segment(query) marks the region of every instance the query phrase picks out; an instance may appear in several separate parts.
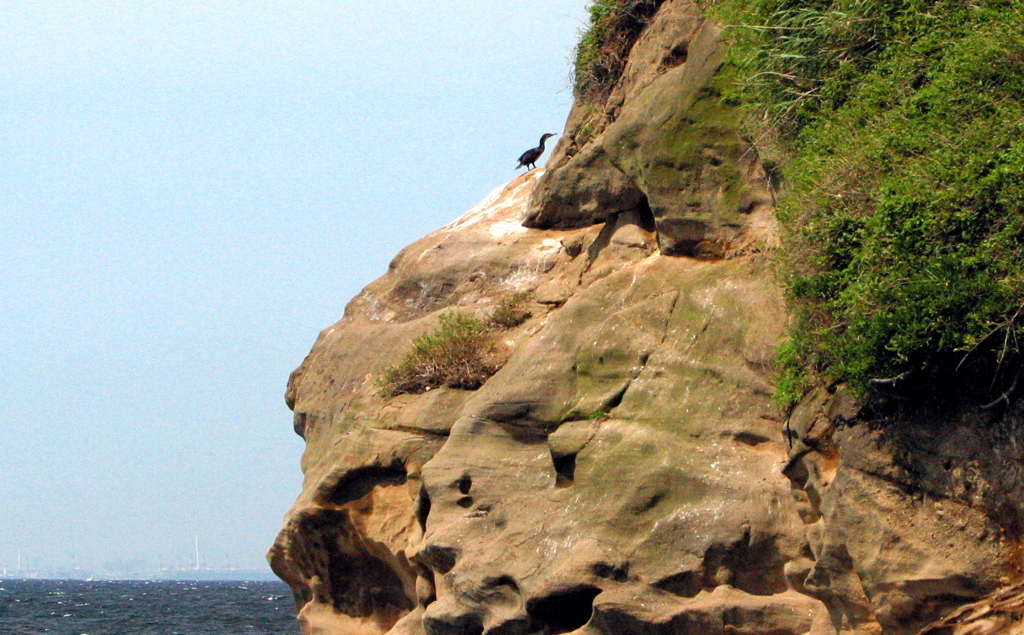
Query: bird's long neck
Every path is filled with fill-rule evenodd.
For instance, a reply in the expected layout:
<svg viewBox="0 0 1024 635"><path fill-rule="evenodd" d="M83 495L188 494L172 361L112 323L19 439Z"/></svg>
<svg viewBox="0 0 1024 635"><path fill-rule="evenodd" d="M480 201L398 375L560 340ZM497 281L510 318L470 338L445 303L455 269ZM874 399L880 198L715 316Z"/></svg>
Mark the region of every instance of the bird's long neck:
<svg viewBox="0 0 1024 635"><path fill-rule="evenodd" d="M547 135L545 135L540 138L539 146L538 147L542 149L545 147L545 143L547 138Z"/></svg>

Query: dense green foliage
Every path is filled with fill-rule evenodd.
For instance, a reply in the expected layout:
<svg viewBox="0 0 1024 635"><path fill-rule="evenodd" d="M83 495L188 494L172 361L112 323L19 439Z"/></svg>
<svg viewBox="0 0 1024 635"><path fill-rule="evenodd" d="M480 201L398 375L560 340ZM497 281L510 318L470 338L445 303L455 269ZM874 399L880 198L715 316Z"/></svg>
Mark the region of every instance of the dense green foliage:
<svg viewBox="0 0 1024 635"><path fill-rule="evenodd" d="M780 353L784 371L780 400L793 400L816 374L866 389L874 379L906 375L903 390L918 386L987 401L1007 388L1018 372L1020 323L1024 299L1024 2L1007 0L721 0L716 8L734 41L732 62L744 79L737 95L750 109L751 133L763 157L780 172L786 193L778 214L783 229L781 267L794 313L791 342Z"/></svg>
<svg viewBox="0 0 1024 635"><path fill-rule="evenodd" d="M576 48L573 69L574 92L578 99L593 100L606 92L621 76L630 49L660 5L663 0L594 0L589 7L589 22L587 28L582 32Z"/></svg>

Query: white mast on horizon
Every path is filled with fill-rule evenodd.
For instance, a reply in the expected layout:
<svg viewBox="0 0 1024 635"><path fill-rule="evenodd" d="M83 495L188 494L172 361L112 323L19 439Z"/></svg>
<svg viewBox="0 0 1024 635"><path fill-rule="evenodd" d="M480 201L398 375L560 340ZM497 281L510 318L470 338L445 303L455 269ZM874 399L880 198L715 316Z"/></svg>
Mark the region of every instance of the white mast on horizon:
<svg viewBox="0 0 1024 635"><path fill-rule="evenodd" d="M200 568L199 549L198 544L198 536L196 533L195 538L194 548L195 560L195 566L194 571L198 571Z"/></svg>

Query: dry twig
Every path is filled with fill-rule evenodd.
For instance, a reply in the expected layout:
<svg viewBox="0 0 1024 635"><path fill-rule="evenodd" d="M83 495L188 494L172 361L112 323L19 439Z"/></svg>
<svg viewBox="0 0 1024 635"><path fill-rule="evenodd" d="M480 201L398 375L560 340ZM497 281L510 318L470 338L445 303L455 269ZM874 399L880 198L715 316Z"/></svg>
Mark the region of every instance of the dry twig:
<svg viewBox="0 0 1024 635"><path fill-rule="evenodd" d="M905 379L912 373L912 369L900 374L894 377L881 379L882 378L877 378L869 380L869 384L876 386L892 386Z"/></svg>
<svg viewBox="0 0 1024 635"><path fill-rule="evenodd" d="M981 406L981 409L986 410L993 408L1002 402L1005 402L1008 406L1010 402L1009 398L1016 389L1020 375L1019 371L1015 376L1013 381L1010 387L995 400L985 405Z"/></svg>

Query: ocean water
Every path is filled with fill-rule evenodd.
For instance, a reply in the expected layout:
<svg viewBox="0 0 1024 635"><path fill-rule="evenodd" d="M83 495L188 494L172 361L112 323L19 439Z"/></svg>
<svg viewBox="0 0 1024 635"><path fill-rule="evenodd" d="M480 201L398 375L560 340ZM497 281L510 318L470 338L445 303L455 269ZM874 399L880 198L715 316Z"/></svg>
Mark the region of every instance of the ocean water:
<svg viewBox="0 0 1024 635"><path fill-rule="evenodd" d="M0 580L0 635L297 635L299 631L292 596L287 586L279 582L109 581L34 580Z"/></svg>

